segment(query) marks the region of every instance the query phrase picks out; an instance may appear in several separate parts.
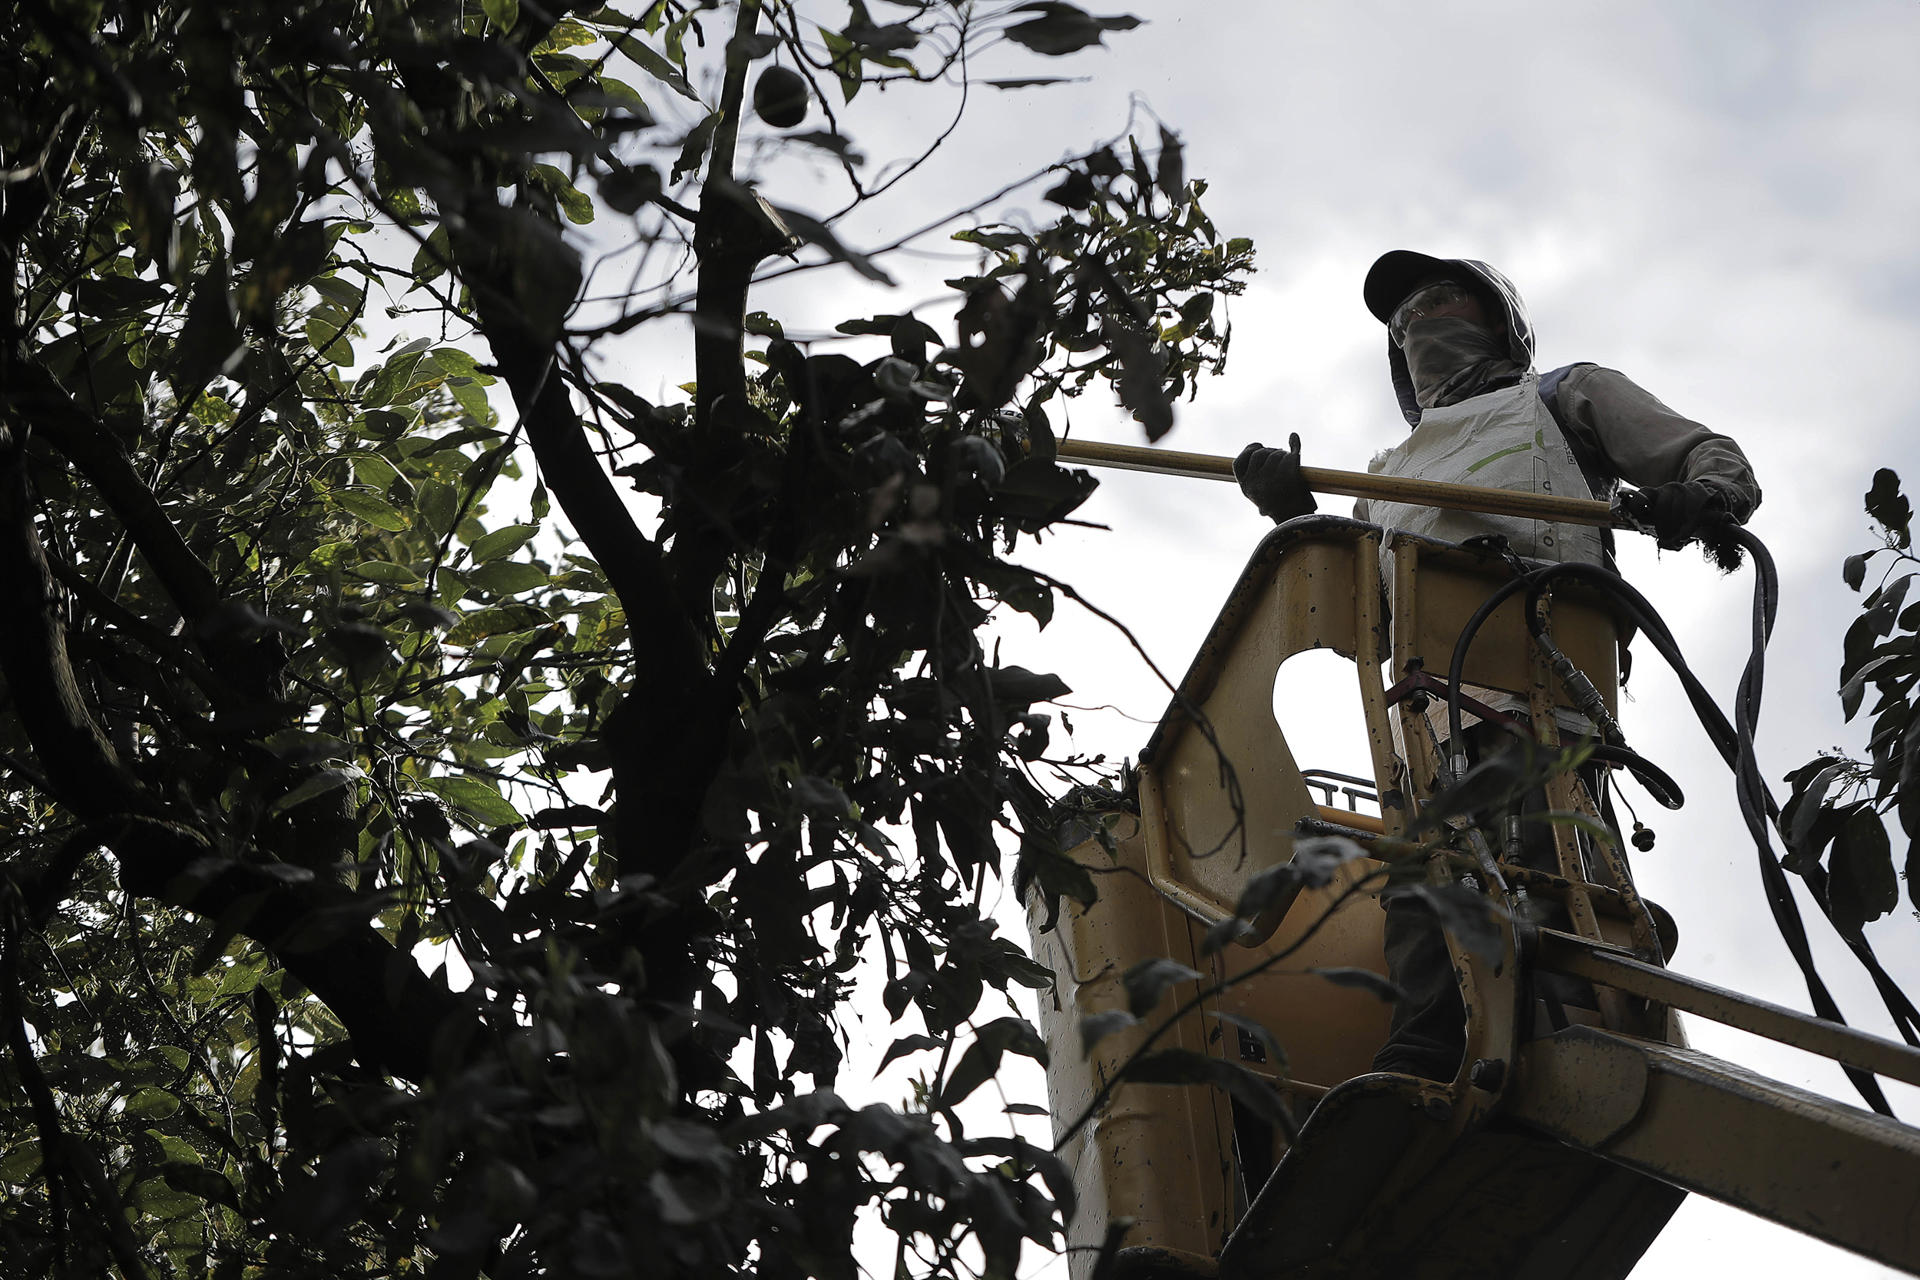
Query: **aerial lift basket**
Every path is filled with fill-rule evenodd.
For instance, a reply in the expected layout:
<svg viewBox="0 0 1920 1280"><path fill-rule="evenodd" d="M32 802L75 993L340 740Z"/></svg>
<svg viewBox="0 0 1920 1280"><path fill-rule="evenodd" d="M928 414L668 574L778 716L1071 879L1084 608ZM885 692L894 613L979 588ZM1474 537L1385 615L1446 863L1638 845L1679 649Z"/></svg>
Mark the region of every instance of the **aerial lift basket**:
<svg viewBox="0 0 1920 1280"><path fill-rule="evenodd" d="M1250 560L1140 759L1137 812L1110 815L1111 852L1091 840L1073 852L1100 886L1092 907L1031 905L1036 954L1055 974L1055 992L1041 1003L1051 1107L1081 1205L1069 1231L1071 1273L1086 1278L1110 1229L1125 1232L1115 1274L1124 1277L1624 1277L1689 1190L1701 1190L1920 1275L1920 1227L1909 1202L1920 1171L1920 1132L1690 1052L1671 1011L1679 1007L1920 1084L1920 1053L1672 974L1674 924L1635 891L1617 840L1602 840L1592 798L1570 770L1547 783L1548 807L1586 819L1555 824L1559 874L1501 863L1498 877L1558 911L1564 930L1501 926L1499 946L1472 949L1447 932L1466 1015L1466 1052L1451 1082L1371 1072L1391 1008L1354 970L1386 976L1381 895L1389 874L1493 885L1455 854L1423 855L1420 816L1443 770L1432 709L1461 627L1511 572L1498 557L1334 517L1311 517L1277 528ZM1274 679L1287 658L1317 648L1351 660L1366 726L1377 815L1320 802L1273 714ZM1462 683L1520 698L1543 753L1563 751L1556 725L1572 705L1529 635L1518 594L1488 617L1468 655ZM1141 1047L1187 1049L1258 1073L1302 1123L1291 1135L1217 1089L1114 1081ZM1161 956L1194 968L1212 993L1146 1043L1174 1002L1081 1053L1081 1021L1129 1005L1122 978L1135 964ZM1614 707L1618 627L1600 599L1567 591L1547 604L1557 644ZM1363 843L1324 886L1300 888L1236 925L1235 909L1250 880L1289 861L1304 833L1339 831ZM1534 1000L1531 976L1545 968L1593 983L1592 1009ZM1202 943L1209 929L1237 940L1211 952Z"/></svg>

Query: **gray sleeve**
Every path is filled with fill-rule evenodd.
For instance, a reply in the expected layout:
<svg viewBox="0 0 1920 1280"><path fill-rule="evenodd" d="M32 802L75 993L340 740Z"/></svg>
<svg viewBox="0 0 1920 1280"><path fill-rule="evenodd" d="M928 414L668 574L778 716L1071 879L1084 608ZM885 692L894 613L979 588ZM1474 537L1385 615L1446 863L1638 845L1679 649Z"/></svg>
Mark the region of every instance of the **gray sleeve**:
<svg viewBox="0 0 1920 1280"><path fill-rule="evenodd" d="M1725 494L1729 510L1744 523L1761 501L1761 492L1747 459L1735 441L1679 414L1616 370L1586 364L1568 374L1557 393L1562 425L1619 477L1641 488L1681 480L1702 480Z"/></svg>

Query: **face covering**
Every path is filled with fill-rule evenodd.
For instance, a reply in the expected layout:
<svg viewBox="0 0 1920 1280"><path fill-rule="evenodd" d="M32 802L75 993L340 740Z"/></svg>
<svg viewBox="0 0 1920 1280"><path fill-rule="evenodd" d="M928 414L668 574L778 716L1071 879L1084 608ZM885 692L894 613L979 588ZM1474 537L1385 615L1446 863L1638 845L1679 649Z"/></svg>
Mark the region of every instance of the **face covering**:
<svg viewBox="0 0 1920 1280"><path fill-rule="evenodd" d="M1418 404L1424 409L1453 404L1494 389L1515 384L1526 371L1525 365L1512 359L1505 339L1467 320L1457 317L1446 316L1416 319L1408 328L1403 351Z"/></svg>

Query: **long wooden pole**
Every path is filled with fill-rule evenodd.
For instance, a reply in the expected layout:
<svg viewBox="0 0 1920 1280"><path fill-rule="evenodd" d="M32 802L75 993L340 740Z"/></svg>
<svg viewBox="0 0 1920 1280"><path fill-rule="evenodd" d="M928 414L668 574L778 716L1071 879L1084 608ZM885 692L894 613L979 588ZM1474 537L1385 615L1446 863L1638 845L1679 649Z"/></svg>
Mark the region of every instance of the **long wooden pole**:
<svg viewBox="0 0 1920 1280"><path fill-rule="evenodd" d="M1301 473L1309 488L1318 493L1342 495L1564 523L1608 527L1620 525L1608 502L1303 466ZM1058 444L1058 458L1067 462L1175 476L1232 481L1232 461L1228 457L1069 439Z"/></svg>

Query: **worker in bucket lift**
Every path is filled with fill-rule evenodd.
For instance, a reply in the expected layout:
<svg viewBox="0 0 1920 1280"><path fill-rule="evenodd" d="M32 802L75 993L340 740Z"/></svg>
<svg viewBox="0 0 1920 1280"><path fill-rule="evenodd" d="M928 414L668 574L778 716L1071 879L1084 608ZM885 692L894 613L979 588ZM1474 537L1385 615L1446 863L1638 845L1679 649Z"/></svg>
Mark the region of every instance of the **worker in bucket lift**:
<svg viewBox="0 0 1920 1280"><path fill-rule="evenodd" d="M1582 362L1538 376L1533 369L1534 336L1524 305L1508 278L1485 263L1398 250L1379 257L1366 276L1362 294L1369 311L1387 327L1389 372L1411 434L1373 460L1368 469L1379 474L1581 498L1612 499L1623 480L1639 488L1621 498L1622 509L1653 530L1663 549L1699 542L1723 570L1738 565L1738 549L1722 533L1729 521L1745 523L1762 496L1747 461L1734 441L1674 412L1619 372ZM1373 1067L1443 1080L1454 1078L1464 1047L1464 1014L1439 923L1413 899L1389 896L1385 935L1389 974L1405 993L1394 1009L1388 1040ZM1611 533L1588 527L1361 499L1354 518L1453 542L1499 534L1517 554L1545 562L1578 560L1611 566ZM1235 460L1234 473L1244 493L1276 523L1313 512L1317 506L1302 477L1299 437L1284 450L1251 443ZM1543 870L1559 869L1550 825L1528 821L1522 860ZM1519 740L1493 725L1475 723L1463 730L1469 759L1488 758ZM1498 711L1526 711L1519 698L1481 697ZM1544 794L1524 797L1522 812L1545 809Z"/></svg>

